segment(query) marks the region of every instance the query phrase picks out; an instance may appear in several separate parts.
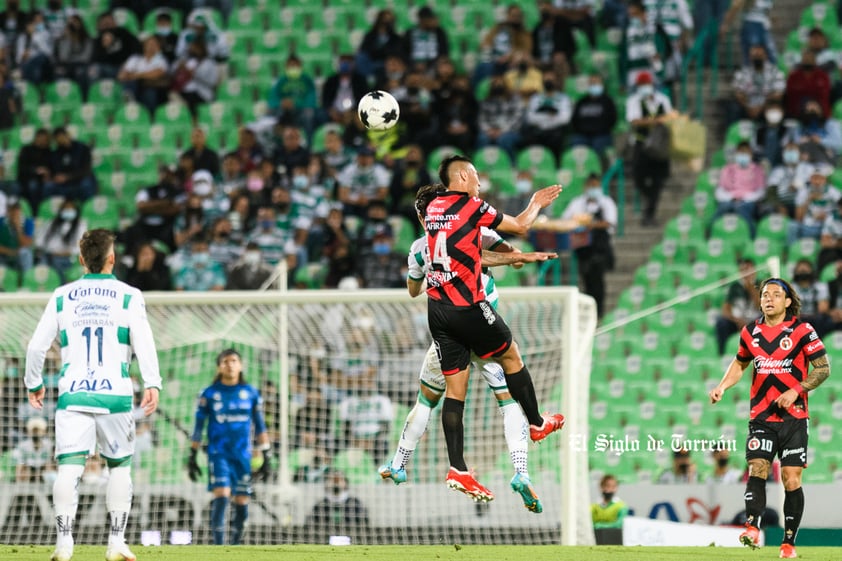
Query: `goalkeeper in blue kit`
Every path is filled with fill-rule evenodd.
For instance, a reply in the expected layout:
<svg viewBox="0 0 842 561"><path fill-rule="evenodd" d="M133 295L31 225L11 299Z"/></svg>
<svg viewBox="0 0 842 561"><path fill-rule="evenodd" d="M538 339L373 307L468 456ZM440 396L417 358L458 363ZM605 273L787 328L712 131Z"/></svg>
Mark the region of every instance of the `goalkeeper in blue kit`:
<svg viewBox="0 0 842 561"><path fill-rule="evenodd" d="M262 410L263 402L258 390L245 382L240 354L235 349L226 349L217 356L217 374L212 384L201 392L197 407L187 472L193 482L203 475L197 461L197 453L202 442L204 430L207 422L208 488L213 494L211 505L211 522L214 545L225 544L226 518L229 502L233 502L230 545L241 544L245 522L248 517L248 505L252 489L252 424L259 448L263 454L263 462L257 474L258 478L267 479L271 472L271 446Z"/></svg>

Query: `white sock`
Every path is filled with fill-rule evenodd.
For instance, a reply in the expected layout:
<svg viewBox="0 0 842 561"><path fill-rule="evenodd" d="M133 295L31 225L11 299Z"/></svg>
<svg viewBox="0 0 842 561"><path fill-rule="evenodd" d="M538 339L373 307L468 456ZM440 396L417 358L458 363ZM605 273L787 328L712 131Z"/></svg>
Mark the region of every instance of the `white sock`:
<svg viewBox="0 0 842 561"><path fill-rule="evenodd" d="M131 507L133 493L130 466L123 466L111 468L106 493L106 505L109 512L110 522L109 545L120 545L126 542L124 535L128 517Z"/></svg>
<svg viewBox="0 0 842 561"><path fill-rule="evenodd" d="M527 459L528 441L528 424L519 404L513 401L500 407L504 422L504 432L505 438L510 454L511 460L516 472L528 477L528 463Z"/></svg>
<svg viewBox="0 0 842 561"><path fill-rule="evenodd" d="M56 518L57 540L56 547L73 547L74 543L72 531L78 504L78 484L84 471L84 465L64 464L58 466L57 475L53 487L54 510Z"/></svg>
<svg viewBox="0 0 842 561"><path fill-rule="evenodd" d="M404 469L410 458L420 439L426 430L428 424L432 409L427 405L417 401L415 405L408 415L399 442L398 449L391 463L392 468L397 469Z"/></svg>

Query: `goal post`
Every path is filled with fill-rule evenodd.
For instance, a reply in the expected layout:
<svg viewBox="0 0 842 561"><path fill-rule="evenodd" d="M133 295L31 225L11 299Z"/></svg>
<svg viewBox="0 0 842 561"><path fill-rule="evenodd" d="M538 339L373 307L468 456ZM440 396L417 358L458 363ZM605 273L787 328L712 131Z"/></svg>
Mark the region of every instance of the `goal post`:
<svg viewBox="0 0 842 561"><path fill-rule="evenodd" d="M430 343L424 298L410 299L404 290L211 292L145 293L145 297L164 379L159 412L138 424L138 443L146 443L133 464L135 497L129 534L134 543L155 532L164 542L177 532L191 532L193 543L209 542L206 482L190 483L184 467L198 391L210 384L216 371L215 356L230 346L242 353L246 380L263 392L270 435L278 455L274 481L256 484L246 543L326 542L329 534L350 535L355 543L528 543L593 544L587 450L591 353L597 320L594 300L571 287L501 288L499 312L509 325L531 372L542 410L562 411L567 418L564 430L529 448L530 475L545 507L541 515L530 514L507 485L512 473L496 401L479 376L473 374L465 409L465 457L482 482L495 491L495 502L478 506L443 485L448 463L438 406L407 468L409 483L398 486L380 480L375 468L393 454L403 421L416 399L419 368ZM47 504L49 473L16 488L16 447L27 438L27 420L36 414L27 409L22 380L26 345L49 297L45 294L0 294L0 353L4 395L15 401L0 412L4 436L0 470L0 535L0 542L49 543L54 536ZM350 484L349 493L361 500L368 518L350 527L314 528L308 516L320 500L333 500L324 483L325 468L341 469ZM93 467L81 486L78 543L95 542L103 535L104 472ZM45 386L54 388L57 371L58 344L47 357ZM23 492L38 499L33 506L19 498ZM321 428L313 434L308 424L312 420ZM52 425L50 407L44 412Z"/></svg>

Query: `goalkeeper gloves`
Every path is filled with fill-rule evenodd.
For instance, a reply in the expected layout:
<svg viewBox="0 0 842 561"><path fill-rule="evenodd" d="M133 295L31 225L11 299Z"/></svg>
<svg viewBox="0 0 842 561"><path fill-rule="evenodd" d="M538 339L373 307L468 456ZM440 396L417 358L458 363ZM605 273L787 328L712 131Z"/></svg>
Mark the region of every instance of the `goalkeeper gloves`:
<svg viewBox="0 0 842 561"><path fill-rule="evenodd" d="M256 475L256 480L261 481L269 481L272 471L272 454L270 448L266 448L262 450L263 458L263 462Z"/></svg>
<svg viewBox="0 0 842 561"><path fill-rule="evenodd" d="M191 449L187 464L189 479L195 483L202 474L202 471L198 464L197 459L197 455L198 449Z"/></svg>

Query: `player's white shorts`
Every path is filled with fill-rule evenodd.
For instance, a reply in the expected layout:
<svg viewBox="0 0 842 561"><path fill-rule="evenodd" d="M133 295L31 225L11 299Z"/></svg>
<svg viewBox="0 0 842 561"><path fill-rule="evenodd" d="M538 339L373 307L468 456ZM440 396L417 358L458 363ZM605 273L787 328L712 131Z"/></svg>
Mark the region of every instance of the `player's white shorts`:
<svg viewBox="0 0 842 561"><path fill-rule="evenodd" d="M445 377L442 373L439 359L436 350L435 345L431 345L426 354L420 372L420 379L423 384L435 392L440 394L445 391ZM509 392L505 378L505 374L501 366L496 361L482 359L472 354L471 359L472 363L479 371L495 395Z"/></svg>
<svg viewBox="0 0 842 561"><path fill-rule="evenodd" d="M56 411L55 424L56 448L56 459L60 461L66 455L78 455L84 452L88 455L94 455L98 444L100 456L106 459L119 460L133 455L135 443L135 423L132 412L104 414L95 414L61 409Z"/></svg>

